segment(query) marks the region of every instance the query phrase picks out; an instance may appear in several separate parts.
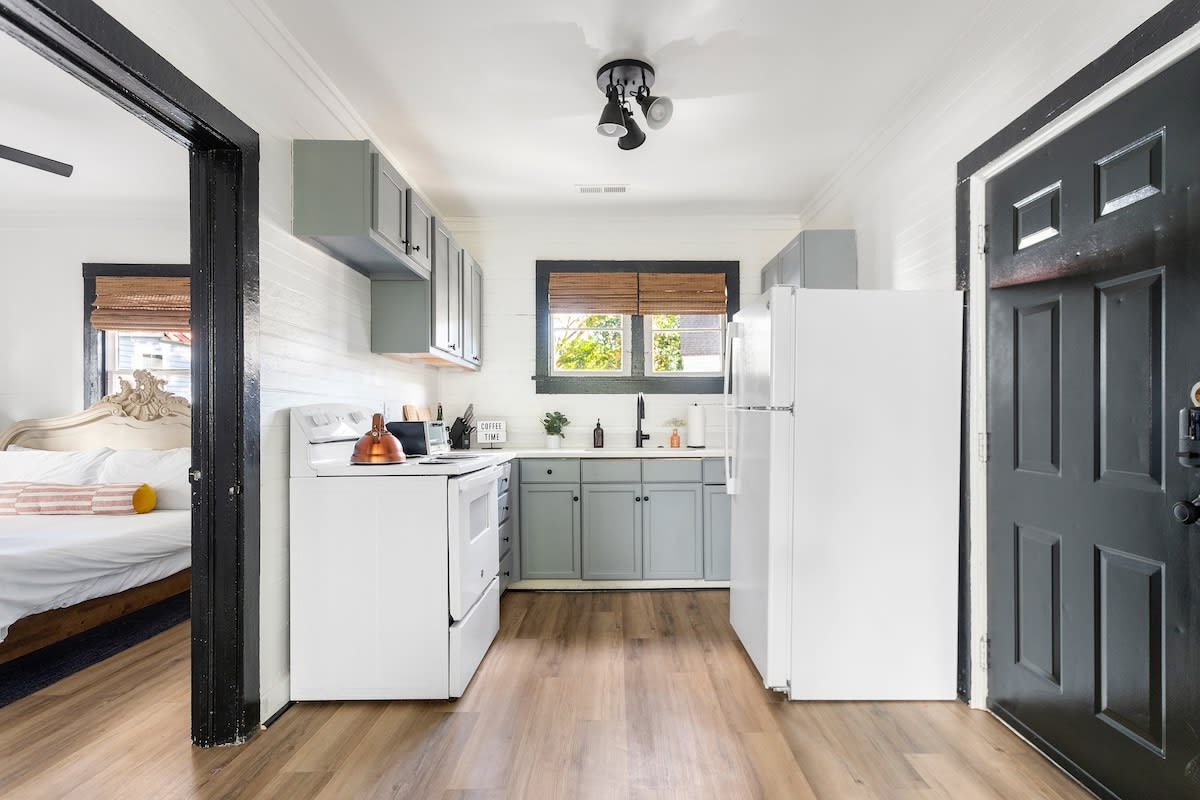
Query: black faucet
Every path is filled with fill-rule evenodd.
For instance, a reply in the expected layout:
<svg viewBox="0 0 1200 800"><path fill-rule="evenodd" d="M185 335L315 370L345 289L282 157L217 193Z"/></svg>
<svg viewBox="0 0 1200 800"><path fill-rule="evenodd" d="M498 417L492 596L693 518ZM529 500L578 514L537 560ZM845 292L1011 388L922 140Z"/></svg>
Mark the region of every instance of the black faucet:
<svg viewBox="0 0 1200 800"><path fill-rule="evenodd" d="M640 391L637 398L637 420L635 446L637 448L643 448L643 442L650 439L650 435L642 432L642 421L645 417L645 412L644 395Z"/></svg>

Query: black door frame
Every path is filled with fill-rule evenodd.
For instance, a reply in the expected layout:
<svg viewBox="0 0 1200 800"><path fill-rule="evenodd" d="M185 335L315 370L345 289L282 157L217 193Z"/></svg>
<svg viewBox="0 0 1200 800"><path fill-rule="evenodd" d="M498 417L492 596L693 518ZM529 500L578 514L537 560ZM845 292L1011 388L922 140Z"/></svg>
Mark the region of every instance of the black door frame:
<svg viewBox="0 0 1200 800"><path fill-rule="evenodd" d="M981 221L971 219L971 179L984 167L1025 142L1079 103L1196 25L1200 22L1200 0L1174 0L1163 8L959 161L957 165L955 247L956 287L970 294L973 230ZM971 693L972 633L970 626L971 593L970 570L971 542L970 519L970 475L972 450L969 438L970 397L974 391L986 392L986 387L972 386L969 303L964 322L963 416L962 420L959 588L959 634L958 691L960 699L968 701Z"/></svg>
<svg viewBox="0 0 1200 800"><path fill-rule="evenodd" d="M192 715L192 740L199 746L239 743L256 731L260 716L259 697L259 381L257 353L259 294L259 141L255 132L90 0L0 0L0 28L190 150L191 290L193 350Z"/></svg>

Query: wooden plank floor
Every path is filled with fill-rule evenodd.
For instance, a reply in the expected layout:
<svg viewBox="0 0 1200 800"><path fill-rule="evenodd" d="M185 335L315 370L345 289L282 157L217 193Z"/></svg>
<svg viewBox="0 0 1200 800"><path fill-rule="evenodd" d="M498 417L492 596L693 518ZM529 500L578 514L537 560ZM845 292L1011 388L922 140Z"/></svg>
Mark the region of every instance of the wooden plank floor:
<svg viewBox="0 0 1200 800"><path fill-rule="evenodd" d="M437 798L782 798L940 800L1091 797L990 716L956 703L790 703L763 689L728 625L727 591L582 593L510 593L503 598L501 632L465 697L457 702L359 702L298 704L245 746L200 750L189 746L188 626L182 625L0 711L0 798Z"/></svg>

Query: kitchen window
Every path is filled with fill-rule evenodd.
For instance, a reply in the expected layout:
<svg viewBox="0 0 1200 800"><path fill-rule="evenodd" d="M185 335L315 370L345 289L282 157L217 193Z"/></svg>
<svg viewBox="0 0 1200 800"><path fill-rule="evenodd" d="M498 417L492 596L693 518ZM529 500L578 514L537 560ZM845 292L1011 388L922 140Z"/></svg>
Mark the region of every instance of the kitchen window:
<svg viewBox="0 0 1200 800"><path fill-rule="evenodd" d="M535 381L537 393L721 393L726 321L738 309L738 262L618 262L538 261L536 267L537 348Z"/></svg>

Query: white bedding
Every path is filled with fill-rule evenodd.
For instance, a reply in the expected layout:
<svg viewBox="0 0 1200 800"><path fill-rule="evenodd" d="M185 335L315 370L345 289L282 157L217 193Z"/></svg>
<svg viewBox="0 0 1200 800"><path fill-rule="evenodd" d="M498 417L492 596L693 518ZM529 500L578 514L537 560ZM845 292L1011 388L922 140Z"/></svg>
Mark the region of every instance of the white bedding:
<svg viewBox="0 0 1200 800"><path fill-rule="evenodd" d="M26 515L0 518L0 642L7 636L9 625L23 617L116 593L163 578L191 566L191 510L157 510L146 514L121 516Z"/></svg>

